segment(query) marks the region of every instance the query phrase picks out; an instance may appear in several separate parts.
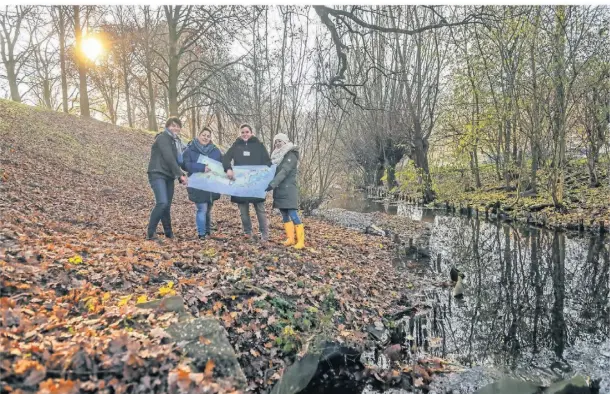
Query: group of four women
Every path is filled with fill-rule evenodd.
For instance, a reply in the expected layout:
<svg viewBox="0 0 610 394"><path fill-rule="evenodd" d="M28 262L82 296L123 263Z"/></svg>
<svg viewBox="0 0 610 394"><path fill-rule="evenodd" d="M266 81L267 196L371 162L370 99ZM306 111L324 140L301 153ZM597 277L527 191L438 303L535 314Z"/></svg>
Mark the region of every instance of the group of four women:
<svg viewBox="0 0 610 394"><path fill-rule="evenodd" d="M148 177L156 202L150 216L147 232L147 240L158 240L156 232L157 226L161 221L165 237L173 239L170 210L174 191L174 183L177 178L181 184L186 185L189 198L196 206L196 224L199 240L211 236L211 212L214 201L220 198L219 194L187 186L187 177L194 173L211 171L207 165L198 162L199 156L203 155L222 163L227 178L234 179L233 167L248 165L277 165L275 176L268 186L267 191L273 190L273 207L279 209L282 215L287 239L283 244L302 250L305 240L304 227L297 213L298 201L297 176L297 164L299 157L298 147L293 144L285 134L279 133L274 138L274 148L270 157L266 148L254 135L251 127L245 123L240 126L240 136L224 155L212 141L210 128L204 128L185 148L179 136L182 126L178 118L167 119L165 130L157 135L151 149L151 156L148 168ZM237 203L245 237L252 238L252 227L249 212L250 203L254 205L261 235L261 241L265 243L269 240L269 233L263 198L241 197L232 196L230 201ZM183 170L187 173L185 177Z"/></svg>

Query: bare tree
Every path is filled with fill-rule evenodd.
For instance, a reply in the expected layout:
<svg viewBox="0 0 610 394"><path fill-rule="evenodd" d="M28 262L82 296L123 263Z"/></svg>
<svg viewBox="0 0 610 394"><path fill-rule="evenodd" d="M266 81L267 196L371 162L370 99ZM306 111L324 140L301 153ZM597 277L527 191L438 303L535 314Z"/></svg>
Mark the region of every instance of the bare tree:
<svg viewBox="0 0 610 394"><path fill-rule="evenodd" d="M67 33L69 30L69 8L66 6L51 6L51 12L54 24L54 25L57 30L59 42L59 58L61 81L62 107L64 112L68 113L69 109L68 104L68 89L67 78L66 55L66 47Z"/></svg>
<svg viewBox="0 0 610 394"><path fill-rule="evenodd" d="M122 87L121 69L119 64L117 64L117 58L111 54L102 60L94 67L89 72L89 76L97 93L101 95L103 106L94 106L94 110L103 114L112 124L116 125L118 121L118 108Z"/></svg>
<svg viewBox="0 0 610 394"><path fill-rule="evenodd" d="M74 27L76 47L77 54L76 52L75 58L78 66L79 80L79 87L80 109L81 116L86 117L90 117L89 99L88 95L87 80L87 64L86 59L82 53L81 49L82 47L82 34L81 7L79 6L73 6ZM87 21L87 11L85 11L85 21Z"/></svg>
<svg viewBox="0 0 610 394"><path fill-rule="evenodd" d="M592 23L601 11L598 7L555 6L552 10L553 23L549 25L553 27L551 35L552 39L552 61L550 65L554 95L552 102L550 115L552 120L551 126L553 159L551 165L551 175L549 179L549 188L556 209L562 210L566 209L563 202L564 195L566 158L566 142L568 119L575 106L574 94L576 84L584 69L589 66L595 52L594 48L586 48L588 33L592 27Z"/></svg>
<svg viewBox="0 0 610 394"><path fill-rule="evenodd" d="M154 13L149 6L143 6L133 12L133 22L136 26L135 39L136 37L135 58L136 64L140 67L143 72L143 76L135 76L138 83L139 98L144 106L148 122L148 130L158 131L157 112L156 102L158 89L155 80L155 70L161 61L161 57L158 56L155 47L156 43L155 38L159 35L162 28L159 12Z"/></svg>
<svg viewBox="0 0 610 394"><path fill-rule="evenodd" d="M129 22L129 15L133 13L133 7L127 6L128 7L119 6L112 7L111 11L113 19L113 24L104 26L104 31L108 34L113 45L111 50L116 58L117 64L121 71L121 78L125 100L127 118L129 127L134 127L133 110L132 106L130 76L134 60L135 38L135 29Z"/></svg>
<svg viewBox="0 0 610 394"><path fill-rule="evenodd" d="M6 71L6 78L8 82L10 91L10 96L13 101L21 102L23 96L19 90L19 86L24 80L24 69L33 55L35 51L33 40L39 19L36 14L36 7L32 6L5 6L4 11L0 13L0 55L4 67ZM27 40L21 40L25 34L29 35Z"/></svg>
<svg viewBox="0 0 610 394"><path fill-rule="evenodd" d="M35 39L38 50L34 51L34 71L28 82L32 90L37 97L37 101L43 106L50 109L58 110L61 105L58 106L56 102L56 88L61 76L56 73L59 58L56 56L57 50L52 40L50 40L51 32L47 31L43 32L39 31Z"/></svg>
<svg viewBox="0 0 610 394"><path fill-rule="evenodd" d="M206 83L219 72L239 61L238 59L218 64L206 61L206 57L201 55L204 50L209 54L223 42L223 37L227 32L231 35L231 28L235 28L232 22L237 22L234 8L221 7L163 6L167 24L168 53L164 54L160 53L168 69L157 71L157 76L162 84L166 86L168 94L168 110L171 115L180 115L188 109L182 105L196 95L205 94ZM184 61L181 61L186 54L191 52L195 55ZM196 74L199 78L193 79Z"/></svg>

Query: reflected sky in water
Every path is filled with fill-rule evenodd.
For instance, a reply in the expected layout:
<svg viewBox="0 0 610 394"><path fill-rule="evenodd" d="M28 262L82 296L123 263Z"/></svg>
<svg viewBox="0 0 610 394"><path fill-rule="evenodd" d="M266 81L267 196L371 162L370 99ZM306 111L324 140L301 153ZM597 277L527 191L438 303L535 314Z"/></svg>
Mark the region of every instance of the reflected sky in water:
<svg viewBox="0 0 610 394"><path fill-rule="evenodd" d="M451 356L466 364L490 363L517 366L519 359L533 359L537 353L550 350L560 359L566 347L577 341L600 342L608 338L610 329L609 308L610 260L607 245L602 238L568 237L562 233L483 222L473 219L436 216L429 244L433 255L441 254L440 275L446 273L453 264L459 267L466 275L467 296L464 303L456 303L447 292L437 306L437 319L432 323L431 336L444 338L438 355Z"/></svg>
<svg viewBox="0 0 610 394"><path fill-rule="evenodd" d="M439 357L454 359L465 365L484 365L517 369L526 365L530 367L549 368L562 361L568 348L576 343L587 344L607 343L610 333L610 241L599 237L577 236L524 226L490 222L445 214L415 206L382 204L361 198L351 198L347 204L333 206L363 212L380 211L431 223L432 230L429 241L431 257L427 273L435 273L441 280L449 280L449 268L454 265L465 273L466 296L463 302L456 302L451 295L451 289L436 289L427 293L424 299L432 308L404 321L405 328L413 343ZM436 257L440 254L440 266Z"/></svg>

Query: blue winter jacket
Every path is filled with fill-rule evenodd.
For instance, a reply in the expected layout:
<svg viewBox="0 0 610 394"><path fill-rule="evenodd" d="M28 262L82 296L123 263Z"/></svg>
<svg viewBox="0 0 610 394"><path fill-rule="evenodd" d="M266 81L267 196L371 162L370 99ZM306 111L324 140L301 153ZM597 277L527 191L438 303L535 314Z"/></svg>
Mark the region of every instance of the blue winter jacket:
<svg viewBox="0 0 610 394"><path fill-rule="evenodd" d="M192 142L187 145L187 147L183 153L183 160L182 167L190 177L194 173L201 172L205 172L205 164L199 163L197 161L202 153L196 148ZM187 190L189 198L192 202L198 203L211 202L220 198L220 194L210 192L193 188L187 186ZM220 150L216 147L214 147L207 156L215 161L222 162L222 155Z"/></svg>

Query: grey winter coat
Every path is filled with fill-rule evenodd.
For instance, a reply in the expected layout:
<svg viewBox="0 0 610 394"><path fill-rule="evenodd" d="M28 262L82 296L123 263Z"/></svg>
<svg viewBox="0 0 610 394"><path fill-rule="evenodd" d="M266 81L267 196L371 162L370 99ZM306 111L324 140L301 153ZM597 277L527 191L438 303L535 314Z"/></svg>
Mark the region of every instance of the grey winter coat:
<svg viewBox="0 0 610 394"><path fill-rule="evenodd" d="M273 190L273 207L280 209L298 209L298 190L297 183L299 151L296 146L286 153L281 162L277 167L275 176L269 185Z"/></svg>

